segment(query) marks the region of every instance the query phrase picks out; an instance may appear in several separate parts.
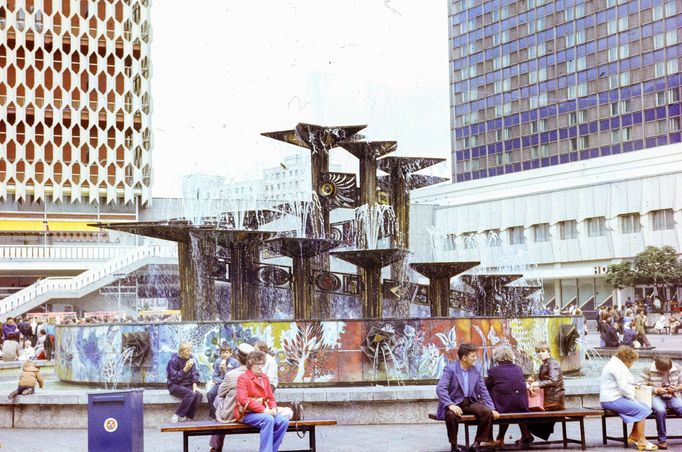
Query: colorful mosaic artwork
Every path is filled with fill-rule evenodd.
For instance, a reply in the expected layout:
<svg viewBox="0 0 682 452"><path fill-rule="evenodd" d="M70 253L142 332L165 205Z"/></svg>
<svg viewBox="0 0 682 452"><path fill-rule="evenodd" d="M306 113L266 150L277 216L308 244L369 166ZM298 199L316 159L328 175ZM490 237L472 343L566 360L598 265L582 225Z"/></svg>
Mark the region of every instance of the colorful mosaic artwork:
<svg viewBox="0 0 682 452"><path fill-rule="evenodd" d="M57 349L56 373L64 381L100 384L110 386L118 384L163 384L166 380L166 364L181 342L191 342L200 373L205 381L209 381L213 362L218 356L218 347L225 342L234 348L242 342L264 341L271 347L279 364L279 386L352 384L365 383L395 384L434 381L439 377L445 365L456 356L457 347L463 342L471 342L478 346L482 365L486 371L492 364L493 349L509 345L516 355L516 360L528 374L535 372L540 365L533 348L536 342L549 341L554 357L560 357L558 340L561 324L572 324L571 317L535 317L516 319L435 319L259 322L115 324L57 327Z"/></svg>

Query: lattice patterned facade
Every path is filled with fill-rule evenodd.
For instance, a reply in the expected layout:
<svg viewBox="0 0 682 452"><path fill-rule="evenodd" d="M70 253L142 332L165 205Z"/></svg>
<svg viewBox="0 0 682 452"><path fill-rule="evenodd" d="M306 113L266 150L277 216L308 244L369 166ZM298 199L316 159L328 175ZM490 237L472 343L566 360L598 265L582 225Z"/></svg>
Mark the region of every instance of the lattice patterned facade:
<svg viewBox="0 0 682 452"><path fill-rule="evenodd" d="M0 3L0 202L10 198L19 201L148 204L151 200L152 169L151 164L152 136L151 132L150 55L151 28L149 18L150 0L5 0Z"/></svg>

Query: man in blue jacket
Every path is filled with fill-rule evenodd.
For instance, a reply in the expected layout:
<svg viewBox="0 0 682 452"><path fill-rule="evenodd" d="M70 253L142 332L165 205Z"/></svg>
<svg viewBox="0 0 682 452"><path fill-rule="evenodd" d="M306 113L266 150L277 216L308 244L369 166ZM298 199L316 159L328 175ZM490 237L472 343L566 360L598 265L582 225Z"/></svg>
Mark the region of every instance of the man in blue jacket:
<svg viewBox="0 0 682 452"><path fill-rule="evenodd" d="M192 344L184 342L180 344L178 352L172 356L167 365L167 382L169 393L174 396L181 398L181 402L171 420L172 423L175 423L193 419L197 408L202 399L203 394L197 390L197 385L200 381L200 376L194 360L191 355L192 349Z"/></svg>
<svg viewBox="0 0 682 452"><path fill-rule="evenodd" d="M494 410L494 405L491 399L481 374L480 368L476 366L478 358L476 348L473 344L465 343L460 345L458 352L459 361L450 363L446 366L438 383L436 391L439 402L437 413L438 419L445 420L452 452L458 451L457 438L459 417L464 414L472 414L478 419L478 425L475 440L469 451L478 451L480 447L492 445L492 422L499 417L499 413Z"/></svg>

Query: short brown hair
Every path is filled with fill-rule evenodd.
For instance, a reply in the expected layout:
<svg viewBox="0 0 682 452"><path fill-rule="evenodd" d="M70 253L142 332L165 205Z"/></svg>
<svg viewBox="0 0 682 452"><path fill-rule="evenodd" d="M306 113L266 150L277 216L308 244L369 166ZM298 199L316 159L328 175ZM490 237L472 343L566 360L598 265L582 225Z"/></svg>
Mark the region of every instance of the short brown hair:
<svg viewBox="0 0 682 452"><path fill-rule="evenodd" d="M637 351L633 348L625 345L621 345L617 350L615 356L628 366L635 362L639 356Z"/></svg>
<svg viewBox="0 0 682 452"><path fill-rule="evenodd" d="M266 358L264 353L260 351L257 350L252 352L247 356L246 365L248 369L251 369L253 365L258 364L264 364Z"/></svg>
<svg viewBox="0 0 682 452"><path fill-rule="evenodd" d="M655 358L655 366L658 371L664 372L669 371L672 367L672 360L668 357L662 356L660 356Z"/></svg>

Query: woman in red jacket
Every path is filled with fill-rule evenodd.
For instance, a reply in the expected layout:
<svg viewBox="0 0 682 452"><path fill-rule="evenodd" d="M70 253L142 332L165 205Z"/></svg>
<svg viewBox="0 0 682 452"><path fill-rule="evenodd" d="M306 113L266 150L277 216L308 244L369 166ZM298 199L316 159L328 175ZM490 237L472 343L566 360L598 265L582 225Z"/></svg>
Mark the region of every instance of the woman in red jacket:
<svg viewBox="0 0 682 452"><path fill-rule="evenodd" d="M260 452L277 452L288 428L288 419L277 413L277 405L267 376L263 372L263 367L265 363L265 354L259 351L254 351L247 356L247 371L237 379L237 405L235 409L235 418L244 423L260 430Z"/></svg>

